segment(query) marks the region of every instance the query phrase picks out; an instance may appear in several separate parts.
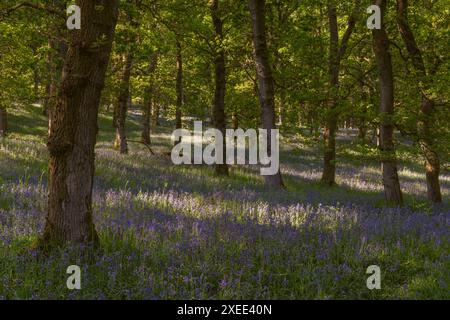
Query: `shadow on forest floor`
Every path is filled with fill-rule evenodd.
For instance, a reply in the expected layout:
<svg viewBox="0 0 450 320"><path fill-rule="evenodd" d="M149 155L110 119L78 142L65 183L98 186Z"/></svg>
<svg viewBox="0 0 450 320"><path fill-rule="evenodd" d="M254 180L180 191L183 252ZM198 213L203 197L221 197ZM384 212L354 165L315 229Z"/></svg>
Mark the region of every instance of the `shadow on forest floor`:
<svg viewBox="0 0 450 320"><path fill-rule="evenodd" d="M448 206L443 206L432 214L424 207L413 205L409 208L385 208L378 181L379 167L376 162L366 162L361 166L338 162L338 186L328 188L320 184L320 150L312 144L298 151L292 144L282 151L281 160L288 191L267 189L255 166L233 167L229 178L217 178L210 166L173 166L169 159L153 156L140 144L131 144L129 155L120 155L112 147L113 132L110 117L100 115L100 133L96 151L96 175L93 206L95 223L101 238L103 253L88 263L66 251L56 254L45 261L18 254L19 249L29 245L42 230L45 219L46 203L47 152L45 146L45 119L19 112L10 119L22 125L11 124L12 131L0 153L0 298L87 299L286 299L373 298L447 298L448 294ZM84 271L83 290L69 293L60 282L66 277L65 268L73 264L80 265ZM366 267L374 263L383 269L383 290L369 291L366 286ZM406 176L401 182L412 205L416 201L415 184L425 184L419 175L407 176L408 171L404 171ZM159 152L170 150L169 128L158 128L157 134L152 137L155 150ZM129 137L139 137L139 118L132 115L129 119ZM444 175L443 187L446 204L449 190L448 175ZM370 182L366 185L359 182L363 178Z"/></svg>

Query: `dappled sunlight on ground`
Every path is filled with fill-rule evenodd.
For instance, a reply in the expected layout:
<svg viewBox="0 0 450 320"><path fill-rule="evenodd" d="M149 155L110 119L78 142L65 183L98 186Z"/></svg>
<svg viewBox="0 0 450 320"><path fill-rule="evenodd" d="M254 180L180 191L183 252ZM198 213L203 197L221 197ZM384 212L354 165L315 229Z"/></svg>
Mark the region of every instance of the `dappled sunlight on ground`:
<svg viewBox="0 0 450 320"><path fill-rule="evenodd" d="M448 261L449 228L450 224L448 202L450 176L442 174L442 186L445 204L433 209L410 202L405 208L385 208L380 168L374 161L359 165L342 161L337 164L337 187L328 188L319 184L321 173L320 150L310 146L303 152L294 144L283 147L281 159L287 191L266 189L256 166L232 166L230 177L216 177L211 167L190 165L174 166L166 154L171 149L170 129L159 129L152 139L155 157L141 144L130 144L130 155L120 155L112 146L111 132L106 133L96 146L96 175L93 198L94 220L102 241L103 253L95 259L95 263L77 262L90 270L85 290L79 294L60 290L59 275L51 270L62 270L67 263L72 264L70 252L64 252L38 264L24 256L19 256L11 249L31 244L43 228L47 203L46 172L47 155L43 139L28 143L11 136L0 152L0 249L5 266L30 279L25 285L33 289L36 298L103 298L144 298L151 299L174 298L184 299L223 298L237 299L373 297L421 297L425 283L433 288L433 296L442 297L448 292L448 275L445 266ZM408 199L425 200L424 174L403 164L399 172L403 190ZM386 273L383 292L371 293L365 288L365 267L378 263ZM32 298L25 291L14 291L15 280L0 275L0 297ZM130 129L140 128L133 118ZM34 274L46 274L45 280L36 278ZM103 119L103 126L110 126L109 119ZM131 137L138 136L138 131L132 131Z"/></svg>

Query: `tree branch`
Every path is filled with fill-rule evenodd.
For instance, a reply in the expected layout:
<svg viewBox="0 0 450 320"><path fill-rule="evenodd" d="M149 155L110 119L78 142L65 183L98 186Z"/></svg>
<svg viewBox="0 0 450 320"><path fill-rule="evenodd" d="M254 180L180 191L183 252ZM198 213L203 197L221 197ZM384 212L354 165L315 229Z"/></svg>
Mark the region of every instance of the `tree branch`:
<svg viewBox="0 0 450 320"><path fill-rule="evenodd" d="M348 43L355 28L356 24L357 17L356 15L357 11L360 6L360 0L356 0L355 2L355 6L350 16L348 21L348 25L346 30L341 41L341 46L340 44L338 56L340 61L345 54L346 51L348 46Z"/></svg>
<svg viewBox="0 0 450 320"><path fill-rule="evenodd" d="M44 11L58 17L63 19L67 19L66 18L65 12L61 12L61 10L54 8L50 6L46 6L41 4L33 3L28 1L24 1L19 3L14 6L7 9L2 12L1 12L0 16L2 19L17 10L24 7L31 8L42 11Z"/></svg>

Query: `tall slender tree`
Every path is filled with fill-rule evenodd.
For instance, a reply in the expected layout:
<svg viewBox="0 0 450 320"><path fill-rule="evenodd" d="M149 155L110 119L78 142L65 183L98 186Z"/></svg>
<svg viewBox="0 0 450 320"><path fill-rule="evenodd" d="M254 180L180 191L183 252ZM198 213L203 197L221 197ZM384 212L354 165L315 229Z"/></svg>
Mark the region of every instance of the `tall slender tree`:
<svg viewBox="0 0 450 320"><path fill-rule="evenodd" d="M115 147L118 148L121 154L125 154L128 153L128 148L126 136L126 131L125 127L126 123L126 117L128 110L129 101L130 93L130 83L131 73L133 61L133 53L129 51L123 55L123 68L119 90L119 93L116 111L115 120L116 137L115 138Z"/></svg>
<svg viewBox="0 0 450 320"><path fill-rule="evenodd" d="M387 0L377 0L373 3L381 8L381 16L382 22L381 29L372 29L374 51L378 68L381 94L380 103L381 122L380 125L380 146L383 181L386 201L391 205L403 205L402 193L400 187L397 169L397 162L395 152L394 139L393 135L394 131L393 114L394 116L394 81L389 39L386 30L385 21L385 17L387 9Z"/></svg>
<svg viewBox="0 0 450 320"><path fill-rule="evenodd" d="M5 107L4 106L0 106L0 137L2 137L6 136L8 128L7 121L7 111Z"/></svg>
<svg viewBox="0 0 450 320"><path fill-rule="evenodd" d="M155 76L154 74L157 68L158 60L158 52L154 52L151 56L148 69L149 77L149 82L144 94L143 117L141 141L146 144L151 144L151 127L150 125L153 107L155 103L154 94L155 89L154 86Z"/></svg>
<svg viewBox="0 0 450 320"><path fill-rule="evenodd" d="M348 25L341 42L339 38L339 31L336 4L334 0L328 0L327 8L327 12L329 27L330 40L329 59L329 70L330 96L328 102L329 106L327 112L326 123L324 133L324 151L322 181L323 183L330 186L335 184L336 158L336 135L339 113L338 108L339 102L339 76L341 68L342 59L346 53L348 47L348 43L354 31L356 23L356 11L359 7L360 1L356 0L355 8L350 16L348 20Z"/></svg>
<svg viewBox="0 0 450 320"><path fill-rule="evenodd" d="M182 128L182 109L184 100L183 83L183 69L182 50L182 46L178 35L177 34L176 45L176 64L177 68L176 85L176 93L177 97L176 104L176 119L175 128L178 129ZM174 142L177 144L181 141L179 140Z"/></svg>
<svg viewBox="0 0 450 320"><path fill-rule="evenodd" d="M216 43L214 55L215 75L215 91L214 96L213 119L215 128L222 132L223 136L225 137L226 124L225 107L226 76L225 61L225 54L223 46L223 22L220 16L219 0L211 0L210 5L210 9L215 32L215 43ZM223 164L215 164L215 173L218 175L229 175L228 165L224 162ZM226 153L226 144L224 140L222 148L224 156Z"/></svg>
<svg viewBox="0 0 450 320"><path fill-rule="evenodd" d="M416 71L418 78L418 89L421 95L422 100L420 108L420 114L417 128L420 147L425 158L425 164L427 187L427 192L428 200L433 203L438 203L442 202L442 198L439 181L440 167L440 161L439 156L435 149L432 134L432 118L435 108L435 102L433 98L427 95L430 87L426 78L430 75L425 66L422 52L417 43L414 34L411 29L407 18L408 8L408 0L397 0L397 24L402 38L409 54L411 63Z"/></svg>
<svg viewBox="0 0 450 320"><path fill-rule="evenodd" d="M259 90L258 90L261 109L261 120L263 129L267 130L270 136L271 131L276 128L275 123L275 115L274 80L270 64L266 37L265 0L249 0L249 6L251 15L253 35L254 59L258 78ZM280 170L274 175L269 175L265 176L265 182L267 186L283 188L284 186ZM267 154L271 156L271 142L268 138L267 149Z"/></svg>

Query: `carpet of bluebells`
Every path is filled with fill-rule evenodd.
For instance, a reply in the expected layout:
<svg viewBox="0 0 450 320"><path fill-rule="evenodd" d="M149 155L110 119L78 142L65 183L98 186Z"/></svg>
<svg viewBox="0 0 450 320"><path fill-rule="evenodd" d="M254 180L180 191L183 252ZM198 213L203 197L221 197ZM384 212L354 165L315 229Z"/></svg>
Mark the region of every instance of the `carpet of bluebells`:
<svg viewBox="0 0 450 320"><path fill-rule="evenodd" d="M29 250L44 226L47 194L47 156L45 146L45 121L37 112L17 111L11 115L12 134L1 142L0 157L0 299L352 299L450 299L450 174L444 170L441 181L444 201L443 206L431 207L425 201L426 188L423 170L415 155L402 154L399 173L407 205L403 208L388 208L384 206L380 167L366 148L354 142L351 133L340 132L337 177L338 187L328 188L320 185L320 151L315 142L294 135L283 140L282 167L288 191L267 190L255 167L232 167L230 178L216 178L211 168L204 166L173 166L167 156L152 156L143 146L132 144L130 155L121 156L112 147L110 118L102 115L100 123L101 131L97 148L97 168L94 195L94 220L101 239L101 250L88 256L78 254L78 248L65 248L44 258ZM82 269L82 289L71 291L66 288L66 267L76 264ZM368 290L366 268L371 265L379 265L382 273L381 290ZM169 130L160 127L153 138L153 149L160 154L169 151ZM139 136L138 116L131 116L128 129L131 138Z"/></svg>

